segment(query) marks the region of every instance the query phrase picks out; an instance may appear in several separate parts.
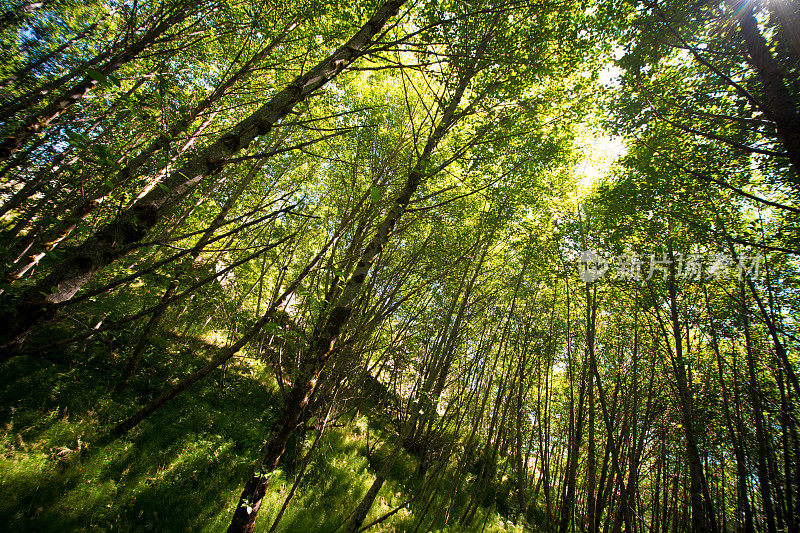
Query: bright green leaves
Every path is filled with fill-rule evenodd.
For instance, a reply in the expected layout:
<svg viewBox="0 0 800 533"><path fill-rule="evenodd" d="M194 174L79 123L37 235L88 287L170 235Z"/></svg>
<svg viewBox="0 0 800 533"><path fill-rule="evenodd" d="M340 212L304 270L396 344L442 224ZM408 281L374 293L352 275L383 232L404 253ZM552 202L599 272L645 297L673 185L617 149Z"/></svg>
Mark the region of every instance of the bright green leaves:
<svg viewBox="0 0 800 533"><path fill-rule="evenodd" d="M90 68L86 68L86 75L96 81L102 86L106 88L117 87L117 88L121 87L121 80L116 76L112 74L107 75L97 70Z"/></svg>
<svg viewBox="0 0 800 533"><path fill-rule="evenodd" d="M378 204L384 196L385 192L385 187L371 186L370 189L370 198L373 204Z"/></svg>
<svg viewBox="0 0 800 533"><path fill-rule="evenodd" d="M82 151L87 151L97 163L104 167L110 168L117 171L121 167L117 162L117 157L114 152L109 146L92 141L89 137L81 133L66 130L65 135L69 140L71 145ZM110 178L108 175L106 179Z"/></svg>
<svg viewBox="0 0 800 533"><path fill-rule="evenodd" d="M79 147L83 147L89 143L89 138L82 134L76 132L70 131L66 131L65 134L74 146Z"/></svg>
<svg viewBox="0 0 800 533"><path fill-rule="evenodd" d="M93 144L89 146L90 151L97 157L98 161L104 165L117 169L120 168L116 161L116 157L112 150L108 146L101 144Z"/></svg>

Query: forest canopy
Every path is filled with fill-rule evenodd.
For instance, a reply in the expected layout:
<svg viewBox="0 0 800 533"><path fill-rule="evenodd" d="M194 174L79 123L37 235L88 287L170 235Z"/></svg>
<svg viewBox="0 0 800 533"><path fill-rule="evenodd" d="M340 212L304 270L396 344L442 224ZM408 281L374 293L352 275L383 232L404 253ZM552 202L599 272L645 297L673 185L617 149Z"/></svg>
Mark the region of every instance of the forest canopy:
<svg viewBox="0 0 800 533"><path fill-rule="evenodd" d="M638 1L622 0L369 0L359 3L202 0L2 0L0 18L0 529L10 531L447 532L800 532L800 224L800 2L796 0Z"/></svg>

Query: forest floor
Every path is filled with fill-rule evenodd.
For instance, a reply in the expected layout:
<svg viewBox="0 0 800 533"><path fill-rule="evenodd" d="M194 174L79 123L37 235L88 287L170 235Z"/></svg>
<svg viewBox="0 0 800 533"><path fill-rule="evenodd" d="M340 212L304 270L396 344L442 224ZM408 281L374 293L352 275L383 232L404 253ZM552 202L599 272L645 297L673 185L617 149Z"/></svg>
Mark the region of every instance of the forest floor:
<svg viewBox="0 0 800 533"><path fill-rule="evenodd" d="M174 362L188 359L185 354L207 352L208 344L196 339L181 343L163 341L149 357L146 367L123 392L115 392L123 360L108 362L108 354L71 353L50 361L24 356L4 364L0 371L0 530L21 532L114 531L225 531L243 482L250 473L261 444L268 433L278 399L277 384L264 364L243 358L192 388L120 439L94 444L118 422L193 366ZM342 524L374 480L375 464L386 451L375 443L391 442L384 421L353 411L326 430L289 505L275 531L330 533ZM305 438L292 441L260 512L257 531L269 531L318 432L309 429ZM395 465L365 524L399 507L418 491L421 482L414 458L405 454ZM481 508L469 528L441 529L441 515L424 516L420 531L523 531L495 513ZM414 531L423 505L414 501L369 530L379 532ZM453 513L465 504L457 498ZM175 357L179 345L184 357Z"/></svg>

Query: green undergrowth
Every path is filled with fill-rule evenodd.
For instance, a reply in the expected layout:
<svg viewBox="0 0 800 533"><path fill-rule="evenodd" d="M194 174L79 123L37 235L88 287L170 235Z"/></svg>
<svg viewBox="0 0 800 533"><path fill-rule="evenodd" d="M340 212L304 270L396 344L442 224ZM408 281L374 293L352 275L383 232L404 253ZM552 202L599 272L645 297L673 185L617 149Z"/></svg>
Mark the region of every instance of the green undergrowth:
<svg viewBox="0 0 800 533"><path fill-rule="evenodd" d="M114 425L199 363L210 351L207 341L192 339L156 339L145 366L126 390L115 392L123 362L120 356L79 351L46 360L22 356L3 365L0 377L0 530L43 532L87 531L225 531L244 479L250 473L259 448L269 430L278 400L277 386L263 363L243 358L191 388L121 439L99 441ZM383 418L370 415L368 408L337 422L325 433L277 530L285 532L331 532L343 523L369 487L395 439ZM263 505L256 531L268 531L285 499L317 434L313 429L290 444ZM370 523L409 500L422 484L414 457L404 452L394 466L365 523ZM495 513L481 508L469 527L441 528L443 501L455 481L448 471L418 531L480 531L489 512L484 531L522 531ZM414 501L369 531L413 531L427 502ZM452 513L456 517L467 500L460 494Z"/></svg>

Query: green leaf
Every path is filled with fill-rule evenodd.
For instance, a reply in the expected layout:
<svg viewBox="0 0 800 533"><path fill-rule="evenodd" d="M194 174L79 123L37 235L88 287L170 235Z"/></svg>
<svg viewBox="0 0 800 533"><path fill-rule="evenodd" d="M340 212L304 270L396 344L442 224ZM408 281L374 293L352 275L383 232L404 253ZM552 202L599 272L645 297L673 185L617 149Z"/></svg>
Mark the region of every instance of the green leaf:
<svg viewBox="0 0 800 533"><path fill-rule="evenodd" d="M109 79L106 75L101 72L87 67L86 72L87 76L93 79L99 83L105 85L109 85Z"/></svg>
<svg viewBox="0 0 800 533"><path fill-rule="evenodd" d="M103 145L96 144L89 147L90 151L100 158L101 160L108 159L108 149Z"/></svg>
<svg viewBox="0 0 800 533"><path fill-rule="evenodd" d="M370 195L372 203L378 203L382 198L385 191L385 187L373 186L370 189Z"/></svg>
<svg viewBox="0 0 800 533"><path fill-rule="evenodd" d="M121 80L116 76L109 74L106 78L117 87L121 87Z"/></svg>
<svg viewBox="0 0 800 533"><path fill-rule="evenodd" d="M76 132L66 131L65 134L72 144L77 147L81 147L88 143L89 139L84 135Z"/></svg>

